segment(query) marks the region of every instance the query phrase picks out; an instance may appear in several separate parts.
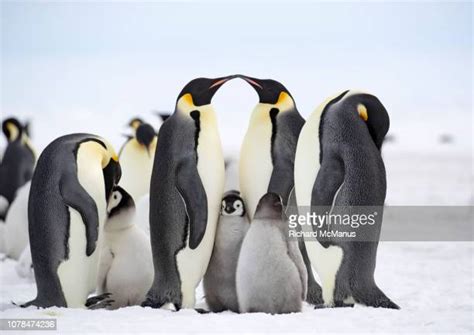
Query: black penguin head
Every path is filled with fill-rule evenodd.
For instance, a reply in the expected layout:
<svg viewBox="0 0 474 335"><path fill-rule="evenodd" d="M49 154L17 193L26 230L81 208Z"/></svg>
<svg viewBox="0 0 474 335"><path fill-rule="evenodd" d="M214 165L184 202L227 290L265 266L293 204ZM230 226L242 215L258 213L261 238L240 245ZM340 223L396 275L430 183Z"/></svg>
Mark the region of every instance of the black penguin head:
<svg viewBox="0 0 474 335"><path fill-rule="evenodd" d="M251 85L255 90L259 97L259 102L262 103L276 105L285 102L285 100L290 99L293 101L293 99L290 93L283 84L277 81L270 79L262 79L254 78L242 75L237 75L237 77L241 78Z"/></svg>
<svg viewBox="0 0 474 335"><path fill-rule="evenodd" d="M123 229L129 227L134 224L135 208L135 203L133 199L129 193L125 191L122 187L118 186L114 186L113 190L109 198L107 206L107 212L108 216L105 225L105 229L109 231L118 230Z"/></svg>
<svg viewBox="0 0 474 335"><path fill-rule="evenodd" d="M136 130L136 138L138 142L144 146L147 150L150 155L150 145L155 137L156 135L154 128L149 124L145 123L142 123Z"/></svg>
<svg viewBox="0 0 474 335"><path fill-rule="evenodd" d="M135 207L135 203L131 195L127 192L120 186L117 185L113 187L112 192L108 200L107 209L108 216L109 218L114 216L125 210L134 209Z"/></svg>
<svg viewBox="0 0 474 335"><path fill-rule="evenodd" d="M258 204L254 217L256 219L262 219L281 220L283 216L283 205L281 197L277 193L268 192L261 198Z"/></svg>
<svg viewBox="0 0 474 335"><path fill-rule="evenodd" d="M18 139L21 139L23 133L26 129L26 135L28 131L28 125L25 126L21 124L19 120L13 117L4 120L2 124L2 130L8 142L12 142Z"/></svg>
<svg viewBox="0 0 474 335"><path fill-rule="evenodd" d="M115 153L109 160L107 164L103 169L104 180L105 184L106 199L109 199L111 193L114 187L120 180L122 174L121 167L117 157Z"/></svg>
<svg viewBox="0 0 474 335"><path fill-rule="evenodd" d="M198 78L191 81L184 87L179 95L178 94L177 102L183 98L189 103L197 107L210 104L212 99L214 95L221 86L225 83L231 79L235 78L235 76L228 76L226 77L221 77L213 79L209 78Z"/></svg>
<svg viewBox="0 0 474 335"><path fill-rule="evenodd" d="M347 120L349 117L349 122L360 122L360 119L365 124L373 141L378 149L380 150L384 139L389 129L390 120L387 111L378 98L373 95L365 93L346 93L346 97L342 97L337 109L343 114ZM350 113L350 117L346 114L346 113Z"/></svg>
<svg viewBox="0 0 474 335"><path fill-rule="evenodd" d="M221 215L226 216L244 216L246 213L244 204L243 200L240 196L240 192L233 190L226 193L222 201L221 210Z"/></svg>

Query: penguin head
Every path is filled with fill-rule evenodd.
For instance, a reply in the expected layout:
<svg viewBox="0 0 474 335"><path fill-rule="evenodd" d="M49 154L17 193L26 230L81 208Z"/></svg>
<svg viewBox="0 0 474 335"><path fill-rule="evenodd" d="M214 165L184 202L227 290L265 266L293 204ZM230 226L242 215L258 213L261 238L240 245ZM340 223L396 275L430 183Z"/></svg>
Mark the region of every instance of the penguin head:
<svg viewBox="0 0 474 335"><path fill-rule="evenodd" d="M13 117L4 120L2 124L2 130L9 143L21 138L24 133L28 136L28 127L27 125L25 126L21 124L19 120Z"/></svg>
<svg viewBox="0 0 474 335"><path fill-rule="evenodd" d="M135 132L137 130L140 125L144 124L143 120L141 118L135 117L128 123L128 126L132 128Z"/></svg>
<svg viewBox="0 0 474 335"><path fill-rule="evenodd" d="M102 165L105 187L106 199L109 199L111 193L113 188L120 180L122 172L118 157L112 145L101 137L100 141L105 149L102 153Z"/></svg>
<svg viewBox="0 0 474 335"><path fill-rule="evenodd" d="M243 200L240 196L240 192L234 190L226 193L222 201L221 208L221 216L238 216L243 217L246 213L246 212Z"/></svg>
<svg viewBox="0 0 474 335"><path fill-rule="evenodd" d="M194 106L194 110L197 107L210 104L212 99L214 95L221 86L228 81L236 77L234 76L229 76L225 77L221 77L212 79L210 78L198 78L191 81L184 87L178 96L177 101L177 106L183 103L187 105Z"/></svg>
<svg viewBox="0 0 474 335"><path fill-rule="evenodd" d="M281 220L283 216L283 205L281 197L277 193L268 192L261 198L258 204L254 217L256 219L262 219Z"/></svg>
<svg viewBox="0 0 474 335"><path fill-rule="evenodd" d="M131 226L133 223L133 218L135 214L135 204L133 199L129 193L125 191L122 187L116 185L113 189L111 194L108 200L107 209L107 218L105 226L106 230L117 230L125 228Z"/></svg>
<svg viewBox="0 0 474 335"><path fill-rule="evenodd" d="M272 105L280 110L286 110L290 109L295 108L295 104L293 98L290 93L283 84L275 80L271 79L262 79L254 78L243 75L238 75L236 76L244 80L248 83L254 88L258 95L259 99L259 103L264 104L268 104Z"/></svg>
<svg viewBox="0 0 474 335"><path fill-rule="evenodd" d="M346 125L347 129L366 129L378 149L380 150L384 139L389 129L390 120L387 111L378 98L373 95L367 93L355 91L345 91L328 103L325 109L330 110L328 117L339 120Z"/></svg>
<svg viewBox="0 0 474 335"><path fill-rule="evenodd" d="M149 155L150 153L150 146L155 138L156 137L156 133L154 129L150 124L146 123L141 123L136 130L136 136L135 136L139 144L143 145L146 149L148 153Z"/></svg>

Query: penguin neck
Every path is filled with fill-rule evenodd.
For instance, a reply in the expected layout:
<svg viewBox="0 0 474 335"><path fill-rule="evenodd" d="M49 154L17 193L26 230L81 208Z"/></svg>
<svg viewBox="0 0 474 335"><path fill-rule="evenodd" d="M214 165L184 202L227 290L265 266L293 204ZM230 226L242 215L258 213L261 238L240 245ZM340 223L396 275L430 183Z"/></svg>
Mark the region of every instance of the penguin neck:
<svg viewBox="0 0 474 335"><path fill-rule="evenodd" d="M191 121L190 113L194 111L200 111L200 123L204 124L217 127L217 120L215 112L213 106L210 104L200 106L196 106L180 100L176 107L176 111L181 115L185 117Z"/></svg>
<svg viewBox="0 0 474 335"><path fill-rule="evenodd" d="M108 232L116 232L124 230L129 228L134 225L133 219L135 215L135 209L122 209L120 212L113 216L108 218L105 225L104 229Z"/></svg>

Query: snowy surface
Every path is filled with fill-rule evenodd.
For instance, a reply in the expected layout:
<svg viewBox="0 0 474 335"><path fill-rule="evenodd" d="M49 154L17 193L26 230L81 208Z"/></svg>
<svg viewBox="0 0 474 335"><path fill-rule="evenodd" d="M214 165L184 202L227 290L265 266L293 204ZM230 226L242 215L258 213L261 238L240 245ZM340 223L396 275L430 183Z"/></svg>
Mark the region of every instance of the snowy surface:
<svg viewBox="0 0 474 335"><path fill-rule="evenodd" d="M129 307L114 311L98 310L94 311L71 309L52 308L45 310L38 310L33 307L22 309L12 305L11 300L19 303L34 298L36 289L33 283L18 278L13 268L15 263L10 260L0 263L1 285L0 318L57 318L59 331L131 332L142 331L170 333L175 332L372 332L431 332L472 333L474 329L473 320L473 270L472 266L474 246L472 242L453 243L443 242L432 243L424 242L401 243L383 242L379 248L376 278L380 286L403 309L396 311L355 306L355 308L314 310L309 305L305 306L303 313L270 316L262 313L241 315L229 312L202 315L192 310L183 310L176 312L137 307ZM198 305L203 305L202 290L197 291Z"/></svg>

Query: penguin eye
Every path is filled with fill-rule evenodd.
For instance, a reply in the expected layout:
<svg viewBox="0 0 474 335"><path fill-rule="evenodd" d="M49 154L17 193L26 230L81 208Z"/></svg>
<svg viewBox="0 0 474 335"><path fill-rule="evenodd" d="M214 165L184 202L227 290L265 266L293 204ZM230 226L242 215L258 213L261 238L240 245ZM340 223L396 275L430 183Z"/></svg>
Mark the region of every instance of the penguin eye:
<svg viewBox="0 0 474 335"><path fill-rule="evenodd" d="M237 202L235 206L237 208L241 208L242 204L239 202Z"/></svg>

